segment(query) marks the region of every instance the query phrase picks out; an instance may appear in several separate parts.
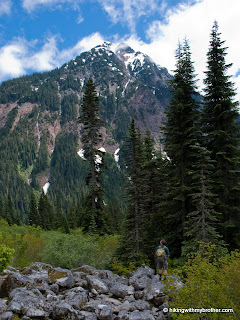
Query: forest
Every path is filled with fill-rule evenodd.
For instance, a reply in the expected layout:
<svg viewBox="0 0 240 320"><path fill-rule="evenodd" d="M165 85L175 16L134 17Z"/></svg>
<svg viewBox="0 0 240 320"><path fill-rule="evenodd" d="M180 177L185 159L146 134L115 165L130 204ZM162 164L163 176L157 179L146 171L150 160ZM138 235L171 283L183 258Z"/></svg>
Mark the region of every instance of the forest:
<svg viewBox="0 0 240 320"><path fill-rule="evenodd" d="M11 195L0 198L0 235L2 239L0 246L0 266L11 262L13 257L14 265L19 267L32 263L34 259L65 267L72 268L82 263L88 263L101 268L106 267L119 273L126 274L144 263L154 267L154 251L160 240L165 239L170 252L169 271L178 273L187 284L180 294L168 290L175 304L188 307L201 305L234 308L235 314L222 316L214 314L199 318L199 315L178 315L175 319L237 319L239 315L240 277L239 259L240 219L240 133L238 103L234 99L236 95L233 82L227 72L231 65L226 63L227 49L222 38L216 21L211 30L204 84L204 95L199 94L189 42L185 40L179 44L176 53L176 66L173 77L170 81L171 97L169 104L165 110L166 120L159 127L161 134L161 149L156 150L149 129L144 133L138 128L133 116L128 130L128 134L121 147L121 161L122 173L113 163L110 155L98 148L102 140L101 129L104 125L100 117L99 100L93 79L86 81L84 94L81 104L81 112L79 118L74 106L77 102L74 97L68 97L63 102L63 124L69 117L82 125L81 138L85 160L73 157L67 157L74 150L77 137L72 133L58 137L66 155L61 164L63 168L55 167L55 157L59 156L56 150L52 159L51 170L58 172L55 184L68 186L68 180L61 181L61 173L65 170L64 177L68 177L67 169L82 170L85 183L80 182L73 194L74 199L69 207L62 206L61 201L65 191L59 191L59 197L51 201L51 195L38 191L31 191L30 203L25 204L28 209L28 218L24 221L14 207ZM113 183L118 184L118 192L123 200L119 201L115 193L111 195L111 201L106 202L105 193L111 194L108 179L113 179ZM17 111L13 108L1 133L3 137L10 130ZM45 168L46 157L46 148L42 142L40 152L42 152L38 165L41 170ZM104 175L110 168L115 175ZM81 167L76 166L73 161L81 161ZM17 147L13 144L11 152ZM71 164L63 163L69 160Z"/></svg>

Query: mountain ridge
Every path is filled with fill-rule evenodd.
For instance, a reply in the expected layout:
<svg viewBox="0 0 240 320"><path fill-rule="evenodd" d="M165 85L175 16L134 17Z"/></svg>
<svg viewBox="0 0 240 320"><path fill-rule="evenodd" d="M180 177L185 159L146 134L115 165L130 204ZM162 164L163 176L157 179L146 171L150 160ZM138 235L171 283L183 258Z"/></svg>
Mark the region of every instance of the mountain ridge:
<svg viewBox="0 0 240 320"><path fill-rule="evenodd" d="M40 190L50 181L49 193L54 199L67 186L69 197L80 189L85 189L84 172L86 165L77 153L81 147L81 124L77 123L84 92L84 83L89 77L93 78L99 98L100 116L104 123L102 130L103 142L99 147L103 147L110 155L108 160L116 181L121 180L117 171L119 164L114 161L114 153L121 147L129 129L131 118L134 117L136 124L143 134L149 129L157 145L159 145L160 125L164 118L164 111L170 96L168 80L172 78L165 68L157 66L150 57L140 52L136 52L125 44L115 48L109 43L104 43L81 54L61 67L52 71L30 75L3 82L0 87L0 149L3 156L1 162L4 169L8 163L6 170L0 168L0 191L4 198L9 192L13 196L18 192L22 193L21 199L16 201L15 206L21 211L27 212L27 208L23 201L27 202L29 197L25 196L32 190ZM112 191L109 185L109 193L119 193L119 190ZM12 185L10 180L15 181Z"/></svg>

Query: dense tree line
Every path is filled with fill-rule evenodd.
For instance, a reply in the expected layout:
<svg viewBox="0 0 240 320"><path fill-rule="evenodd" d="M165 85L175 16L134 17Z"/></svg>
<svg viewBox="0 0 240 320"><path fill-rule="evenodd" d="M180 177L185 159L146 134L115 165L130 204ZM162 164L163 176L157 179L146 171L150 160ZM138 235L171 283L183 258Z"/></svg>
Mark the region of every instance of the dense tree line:
<svg viewBox="0 0 240 320"><path fill-rule="evenodd" d="M209 50L207 54L207 67L203 102L199 97L189 43L187 40L180 44L176 53L176 66L173 79L170 83L172 96L166 111L166 120L162 127L164 153L155 154L148 143L148 157L146 153L147 146L133 120L129 132L129 146L126 152L126 158L127 174L129 178L128 189L128 208L121 240L117 253L118 258L125 263L129 262L129 257L139 261L152 258L154 250L154 241L156 246L160 238L165 238L170 246L172 257L178 257L197 252L199 241L216 244L220 249L226 247L231 250L239 247L240 195L240 165L240 128L237 121L239 116L237 109L238 103L234 101L235 91L227 71L230 66L225 62L226 48L220 38L217 21L211 31Z"/></svg>

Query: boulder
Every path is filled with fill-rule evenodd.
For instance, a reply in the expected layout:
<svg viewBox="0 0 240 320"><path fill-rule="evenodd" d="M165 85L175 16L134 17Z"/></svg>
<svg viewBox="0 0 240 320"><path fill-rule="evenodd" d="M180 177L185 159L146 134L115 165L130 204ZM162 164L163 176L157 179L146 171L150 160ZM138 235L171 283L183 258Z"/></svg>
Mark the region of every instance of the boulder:
<svg viewBox="0 0 240 320"><path fill-rule="evenodd" d="M128 286L123 284L119 284L115 283L110 289L110 293L114 294L112 295L118 298L122 298L122 300L125 296L130 295L134 293L134 290L133 286Z"/></svg>
<svg viewBox="0 0 240 320"><path fill-rule="evenodd" d="M78 268L70 270L61 268L55 268L48 264L36 263L31 266L20 270L12 268L6 269L1 277L3 279L0 291L4 299L0 299L0 320L4 319L43 320L137 320L165 320L170 319L169 313L163 313L164 307L168 307L168 300L163 291L165 284L160 282L159 277L154 274L154 270L148 267L143 266L131 274L130 279L114 274L108 270L98 270L90 266L85 265ZM176 289L180 291L182 283L179 279L173 279L176 284Z"/></svg>
<svg viewBox="0 0 240 320"><path fill-rule="evenodd" d="M108 292L108 288L102 280L96 276L94 276L88 275L86 278L88 285L90 289L94 294L97 293L97 294L102 293L106 293Z"/></svg>
<svg viewBox="0 0 240 320"><path fill-rule="evenodd" d="M97 318L100 320L113 320L114 318L112 310L108 305L99 304L97 310L96 315L97 313Z"/></svg>
<svg viewBox="0 0 240 320"><path fill-rule="evenodd" d="M52 311L51 316L52 319L61 320L77 320L79 319L78 314L78 312L71 306L66 302L62 301L59 302L59 303L54 306Z"/></svg>
<svg viewBox="0 0 240 320"><path fill-rule="evenodd" d="M41 293L38 289L29 290L25 287L21 288L17 288L13 290L10 294L11 301L10 302L7 308L7 311L11 311L11 312L19 314L26 315L30 317L29 312L34 318L33 314L35 314L35 317L39 317L41 313L41 317L45 317L50 309L50 305L49 304Z"/></svg>
<svg viewBox="0 0 240 320"><path fill-rule="evenodd" d="M56 284L61 288L72 288L74 285L75 284L75 280L71 271L67 269L58 268L54 268L54 269L50 271L49 276L50 283L55 284Z"/></svg>

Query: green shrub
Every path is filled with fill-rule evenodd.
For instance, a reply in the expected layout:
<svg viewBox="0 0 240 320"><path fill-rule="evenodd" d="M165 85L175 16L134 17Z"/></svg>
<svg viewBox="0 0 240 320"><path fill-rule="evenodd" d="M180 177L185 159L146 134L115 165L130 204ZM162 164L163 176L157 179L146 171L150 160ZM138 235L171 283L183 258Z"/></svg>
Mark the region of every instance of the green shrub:
<svg viewBox="0 0 240 320"><path fill-rule="evenodd" d="M64 234L58 231L45 232L43 236L45 244L42 256L42 261L46 263L52 264L54 266L58 266L66 268L74 268L83 264L87 264L99 269L106 268L109 264L112 258L113 253L117 244L117 236L106 236L108 235L102 237L98 236L84 235L80 229L75 230L70 234Z"/></svg>
<svg viewBox="0 0 240 320"><path fill-rule="evenodd" d="M172 318L180 320L198 320L207 319L211 320L240 319L240 256L239 252L233 252L230 254L225 255L220 258L215 256L215 246L211 245L202 245L197 255L189 258L187 262L182 269L182 273L185 275L184 280L185 283L183 287L180 291L174 290L171 291L170 307L173 308L186 309L190 308L199 309L203 308L206 309L233 309L235 313L222 313L218 312L194 313L172 313Z"/></svg>
<svg viewBox="0 0 240 320"><path fill-rule="evenodd" d="M8 247L4 244L1 243L0 246L0 272L1 272L8 267L7 266L11 263L13 254L14 254L14 249L12 249ZM2 235L0 232L0 240L2 243Z"/></svg>

